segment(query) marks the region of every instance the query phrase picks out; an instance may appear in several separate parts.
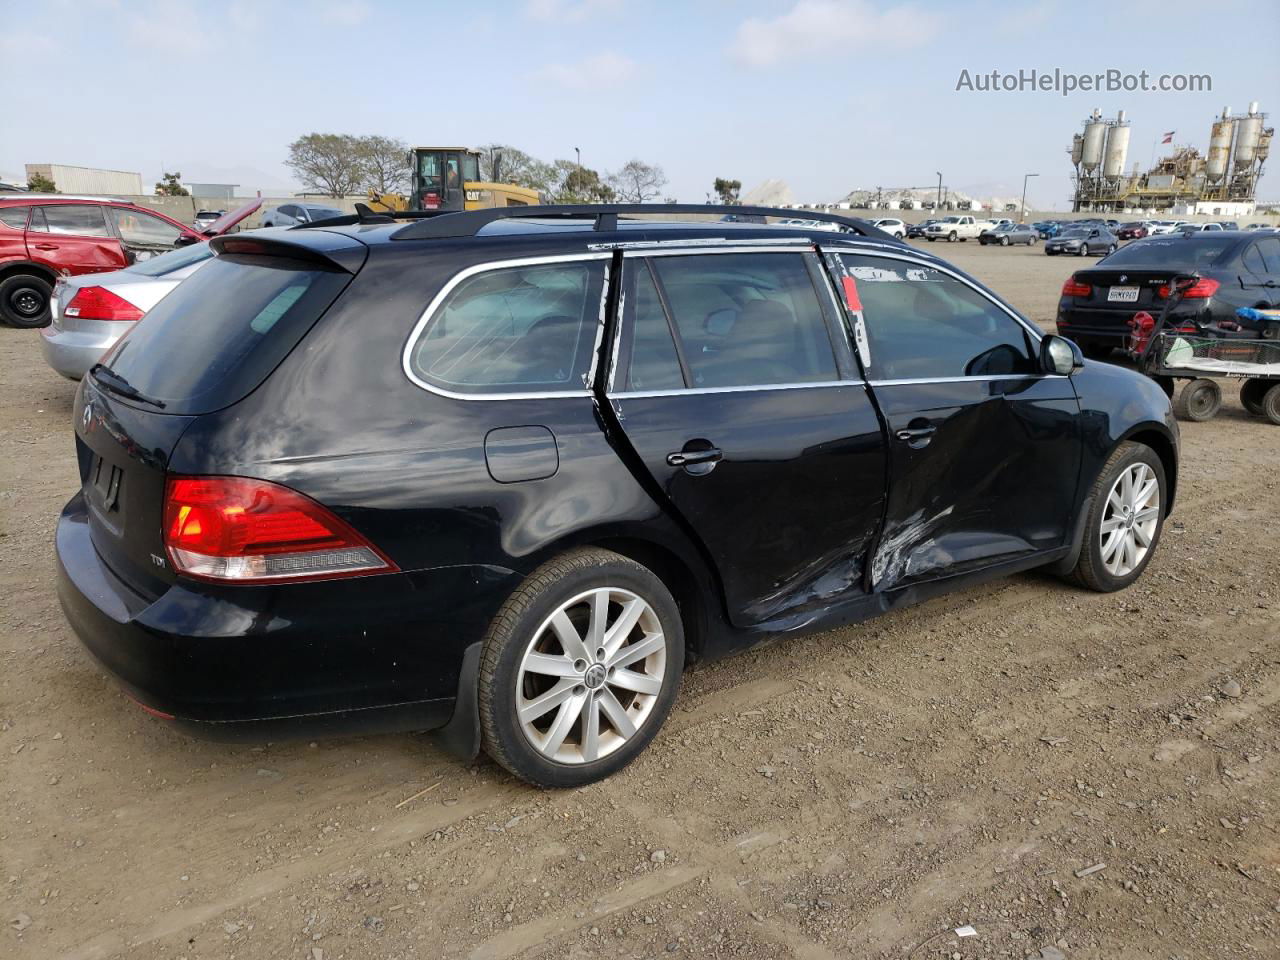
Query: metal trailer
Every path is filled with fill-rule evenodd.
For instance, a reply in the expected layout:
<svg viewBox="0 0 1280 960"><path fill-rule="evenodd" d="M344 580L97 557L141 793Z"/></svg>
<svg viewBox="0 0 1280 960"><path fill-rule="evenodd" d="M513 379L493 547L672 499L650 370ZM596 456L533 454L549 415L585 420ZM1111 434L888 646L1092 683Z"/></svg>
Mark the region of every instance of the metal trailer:
<svg viewBox="0 0 1280 960"><path fill-rule="evenodd" d="M1130 322L1131 330L1127 350L1144 374L1156 380L1173 400L1173 410L1178 419L1199 422L1211 420L1222 407L1221 388L1215 377L1241 379L1241 403L1249 413L1280 426L1280 340L1236 338L1230 335L1233 331L1220 328L1210 332L1187 326L1173 326L1168 320L1170 312L1195 278L1179 276L1172 281L1173 291L1159 317L1140 311ZM1179 378L1191 381L1174 396L1174 384ZM1242 315L1253 308L1241 308L1237 313ZM1269 315L1274 312L1280 320L1280 311L1263 311Z"/></svg>

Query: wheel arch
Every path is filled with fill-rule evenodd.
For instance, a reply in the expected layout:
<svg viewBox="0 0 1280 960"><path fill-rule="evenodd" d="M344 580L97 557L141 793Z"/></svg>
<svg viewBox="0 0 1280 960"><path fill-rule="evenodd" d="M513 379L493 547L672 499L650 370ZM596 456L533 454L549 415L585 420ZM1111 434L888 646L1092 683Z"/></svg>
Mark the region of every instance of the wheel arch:
<svg viewBox="0 0 1280 960"><path fill-rule="evenodd" d="M19 261L11 261L0 265L0 282L12 276L27 274L37 276L47 281L51 286L55 285L58 279L57 273L49 268L33 261L23 260Z"/></svg>
<svg viewBox="0 0 1280 960"><path fill-rule="evenodd" d="M1112 451L1123 442L1133 442L1147 446L1154 450L1161 461L1168 484L1165 513L1166 517L1172 513L1177 487L1178 457L1176 443L1163 426L1153 423L1137 424L1124 434L1112 447Z"/></svg>

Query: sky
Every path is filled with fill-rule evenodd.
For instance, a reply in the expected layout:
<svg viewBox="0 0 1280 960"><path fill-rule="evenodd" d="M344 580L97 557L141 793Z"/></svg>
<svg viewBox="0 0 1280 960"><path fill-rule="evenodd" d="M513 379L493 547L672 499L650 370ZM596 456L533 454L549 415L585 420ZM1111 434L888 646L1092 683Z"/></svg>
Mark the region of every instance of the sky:
<svg viewBox="0 0 1280 960"><path fill-rule="evenodd" d="M940 170L947 187L979 195L1017 196L1030 172L1029 206L1064 210L1068 200L1070 138L1095 106L1107 117L1124 108L1133 126L1127 167L1148 165L1156 136L1175 130L1175 141L1206 149L1210 124L1225 105L1240 113L1252 99L1280 118L1280 6L1272 0L1177 0L896 2L892 0L510 0L506 2L417 0L0 0L0 94L11 109L0 110L0 173L21 176L25 163L57 163L140 171L149 186L166 169L195 182L233 182L266 192L296 183L284 163L290 141L309 132L377 133L424 145L509 143L545 160L581 156L583 164L607 173L635 157L661 166L669 179L665 194L688 202L704 201L716 176L742 180L744 191L769 178L786 180L797 202L833 202L854 188L934 186ZM985 92L955 89L961 77L1020 70L1210 75L1207 92ZM1263 177L1258 199L1280 201L1280 172Z"/></svg>

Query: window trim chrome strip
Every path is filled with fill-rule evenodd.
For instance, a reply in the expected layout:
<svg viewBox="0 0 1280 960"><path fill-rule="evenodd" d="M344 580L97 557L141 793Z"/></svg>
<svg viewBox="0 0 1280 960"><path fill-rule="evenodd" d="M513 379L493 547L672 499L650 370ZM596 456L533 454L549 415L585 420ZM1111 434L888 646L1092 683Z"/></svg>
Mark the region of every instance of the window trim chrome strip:
<svg viewBox="0 0 1280 960"><path fill-rule="evenodd" d="M762 384L734 386L632 391L619 391L606 393L609 400L623 400L630 398L662 397L707 394L813 389L837 387L853 387L864 388L867 384L861 380L833 380L805 383Z"/></svg>
<svg viewBox="0 0 1280 960"><path fill-rule="evenodd" d="M807 249L816 249L817 245L813 239L797 238L799 242L781 246L778 240L769 239L768 242L755 246L746 245L742 240L729 245L719 247L691 246L659 248L627 248L621 250L624 259L636 257L644 257L733 254L738 253L786 253L791 254L802 253Z"/></svg>
<svg viewBox="0 0 1280 960"><path fill-rule="evenodd" d="M1039 373L1041 374L1014 374L924 378L907 378L876 380L867 380L868 385L874 388L904 385L921 385L951 383L981 382L1015 380L1063 380L1070 379L1068 375Z"/></svg>
<svg viewBox="0 0 1280 960"><path fill-rule="evenodd" d="M518 391L487 393L468 393L449 390L426 382L413 372L411 360L412 350L426 330L434 314L454 289L463 281L478 274L508 268L556 263L585 262L613 259L612 252L596 252L485 261L462 269L452 276L430 301L410 332L402 350L401 368L406 377L417 386L433 394L451 399L473 401L586 398L594 396L590 385L580 390ZM597 348L593 353L588 383L594 383L598 358L598 345L602 334L609 287L606 268L606 281L601 292L601 307L597 314L597 328L594 338Z"/></svg>

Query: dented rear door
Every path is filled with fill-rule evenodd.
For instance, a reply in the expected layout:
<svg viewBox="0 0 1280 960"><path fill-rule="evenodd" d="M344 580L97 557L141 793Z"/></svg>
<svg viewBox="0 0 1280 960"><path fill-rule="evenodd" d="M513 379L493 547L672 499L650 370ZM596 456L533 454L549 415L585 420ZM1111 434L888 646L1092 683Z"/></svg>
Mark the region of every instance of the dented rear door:
<svg viewBox="0 0 1280 960"><path fill-rule="evenodd" d="M885 523L871 561L872 589L882 590L947 576L1059 548L1068 541L1069 523L1078 494L1080 462L1079 406L1070 378L1039 373L1038 337L1026 323L967 280L941 267L900 254L868 255L830 252L826 259L845 298L871 387L889 430L889 479Z"/></svg>

